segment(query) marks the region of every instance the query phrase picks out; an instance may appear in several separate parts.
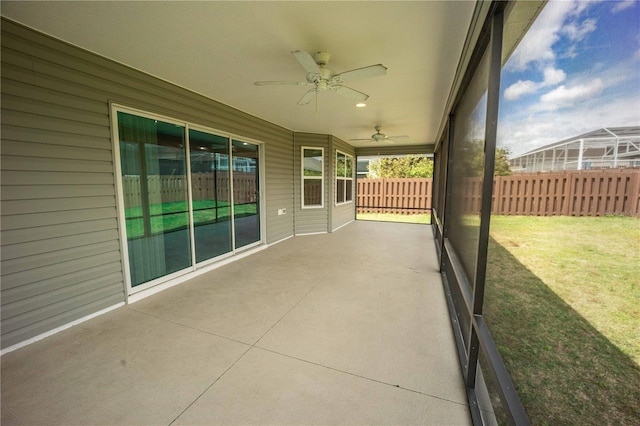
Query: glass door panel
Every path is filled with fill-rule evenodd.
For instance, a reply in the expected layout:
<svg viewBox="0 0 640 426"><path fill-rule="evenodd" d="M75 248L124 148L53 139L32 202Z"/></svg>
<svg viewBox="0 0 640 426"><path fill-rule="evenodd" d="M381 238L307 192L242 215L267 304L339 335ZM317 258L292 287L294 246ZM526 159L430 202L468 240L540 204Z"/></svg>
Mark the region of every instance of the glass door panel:
<svg viewBox="0 0 640 426"><path fill-rule="evenodd" d="M192 192L192 200L196 262L201 262L232 251L231 210L230 203L229 138L190 129L189 134Z"/></svg>
<svg viewBox="0 0 640 426"><path fill-rule="evenodd" d="M132 287L191 266L191 243L190 239L186 169L185 127L148 118L136 116L118 111L118 127L127 241L129 257L129 265Z"/></svg>
<svg viewBox="0 0 640 426"><path fill-rule="evenodd" d="M258 145L233 139L232 144L233 195L234 199L234 217L235 247L239 248L260 240L260 216L259 193L259 154Z"/></svg>

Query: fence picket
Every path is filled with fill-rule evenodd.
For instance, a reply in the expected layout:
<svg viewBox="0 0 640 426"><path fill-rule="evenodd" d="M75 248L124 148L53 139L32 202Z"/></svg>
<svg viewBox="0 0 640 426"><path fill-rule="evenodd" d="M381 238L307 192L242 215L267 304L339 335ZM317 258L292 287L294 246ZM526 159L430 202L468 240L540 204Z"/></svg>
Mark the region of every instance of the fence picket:
<svg viewBox="0 0 640 426"><path fill-rule="evenodd" d="M502 215L531 215L546 216L559 215L582 216L600 216L612 214L640 217L640 169L609 169L605 170L587 170L546 173L542 172L495 177L492 213ZM424 179L360 179L357 184L359 213L373 213L424 214L430 211L432 203L431 197L432 181L429 177ZM481 205L482 178L469 178L464 185L464 211L470 213L478 213Z"/></svg>

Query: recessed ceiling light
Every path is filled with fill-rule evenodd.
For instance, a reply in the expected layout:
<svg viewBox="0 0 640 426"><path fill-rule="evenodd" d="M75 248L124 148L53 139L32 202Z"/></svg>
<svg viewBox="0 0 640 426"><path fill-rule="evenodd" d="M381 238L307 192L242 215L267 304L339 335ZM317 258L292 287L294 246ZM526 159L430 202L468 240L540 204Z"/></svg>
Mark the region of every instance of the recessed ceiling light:
<svg viewBox="0 0 640 426"><path fill-rule="evenodd" d="M358 104L357 102L356 107L361 108L366 107L366 103L361 102L359 103Z"/></svg>

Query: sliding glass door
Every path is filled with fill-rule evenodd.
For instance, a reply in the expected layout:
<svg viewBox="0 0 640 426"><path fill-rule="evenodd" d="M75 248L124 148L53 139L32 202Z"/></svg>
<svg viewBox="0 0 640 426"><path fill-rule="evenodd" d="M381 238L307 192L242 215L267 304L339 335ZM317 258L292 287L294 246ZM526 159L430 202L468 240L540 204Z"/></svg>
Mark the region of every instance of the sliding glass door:
<svg viewBox="0 0 640 426"><path fill-rule="evenodd" d="M202 129L191 128L188 124L142 116L116 108L120 178L122 204L121 215L125 224L124 235L131 288L150 283L158 283L175 273L185 273L215 258L232 253L239 248L247 248L261 241L260 217L259 144L236 140Z"/></svg>
<svg viewBox="0 0 640 426"><path fill-rule="evenodd" d="M229 138L195 130L189 130L191 170L192 200L194 231L196 262L201 262L232 251L232 243L230 182L229 159Z"/></svg>
<svg viewBox="0 0 640 426"><path fill-rule="evenodd" d="M235 248L239 248L260 241L260 215L259 192L259 149L258 145L233 139L233 183L234 207Z"/></svg>
<svg viewBox="0 0 640 426"><path fill-rule="evenodd" d="M189 267L192 263L187 190L185 138L185 127L170 123L118 112L118 130L120 141L120 152L124 207L131 285L135 286Z"/></svg>

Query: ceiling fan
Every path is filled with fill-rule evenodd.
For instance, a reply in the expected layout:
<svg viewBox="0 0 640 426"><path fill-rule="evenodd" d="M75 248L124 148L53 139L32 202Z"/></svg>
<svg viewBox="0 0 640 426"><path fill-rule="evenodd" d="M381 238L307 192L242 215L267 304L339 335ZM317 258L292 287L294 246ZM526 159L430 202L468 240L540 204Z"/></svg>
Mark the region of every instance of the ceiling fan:
<svg viewBox="0 0 640 426"><path fill-rule="evenodd" d="M387 136L381 132L381 126L378 125L374 127L377 133L372 134L370 138L366 139L350 139L350 141L364 141L381 142L394 143L394 139L408 138L409 136L405 135Z"/></svg>
<svg viewBox="0 0 640 426"><path fill-rule="evenodd" d="M372 65L340 73L336 73L330 69L325 67L330 58L330 54L326 52L316 52L313 56L306 51L296 50L291 52L306 72L306 81L300 81L296 82L288 81L258 81L253 84L258 86L281 85L314 86L302 96L297 103L299 105L306 105L316 96L316 107L317 105L317 96L318 92L327 91L333 92L356 101L362 102L368 99L369 95L343 85L344 82L362 78L377 76L386 74L387 68L381 64Z"/></svg>

